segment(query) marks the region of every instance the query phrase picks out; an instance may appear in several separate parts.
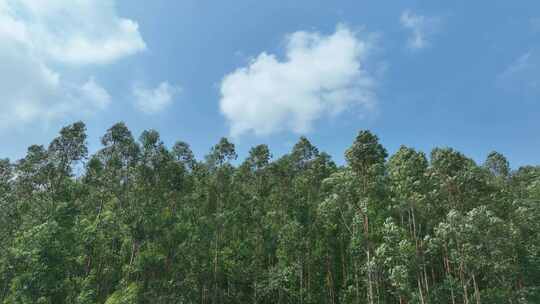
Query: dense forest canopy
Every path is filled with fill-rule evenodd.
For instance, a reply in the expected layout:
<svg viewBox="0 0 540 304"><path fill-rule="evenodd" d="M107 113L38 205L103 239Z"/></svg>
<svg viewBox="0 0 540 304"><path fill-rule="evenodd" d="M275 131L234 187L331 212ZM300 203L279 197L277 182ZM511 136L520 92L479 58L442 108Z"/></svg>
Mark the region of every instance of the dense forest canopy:
<svg viewBox="0 0 540 304"><path fill-rule="evenodd" d="M275 160L266 145L255 146L238 166L234 144L224 138L212 148L203 161L196 160L187 143L181 142L166 148L155 130L144 131L137 141L123 122L112 126L101 139L102 149L88 156L86 129L81 121L63 128L49 146L30 146L24 158L14 162L0 159L0 303L7 303L309 303L540 303L540 166L526 166L513 171L503 155L492 151L481 165L452 148L435 148L428 157L422 152L403 146L391 157L370 131L360 131L345 154L346 166L337 166L328 154L319 151L303 136L289 153ZM74 174L74 167L85 167L83 174Z"/></svg>

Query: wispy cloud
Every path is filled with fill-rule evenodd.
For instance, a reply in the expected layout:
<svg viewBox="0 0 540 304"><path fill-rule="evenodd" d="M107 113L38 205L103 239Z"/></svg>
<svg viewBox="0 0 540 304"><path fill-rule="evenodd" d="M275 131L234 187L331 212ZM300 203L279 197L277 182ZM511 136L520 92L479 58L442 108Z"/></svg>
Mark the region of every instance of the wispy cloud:
<svg viewBox="0 0 540 304"><path fill-rule="evenodd" d="M406 10L401 14L400 19L401 24L406 30L410 31L410 35L408 39L407 44L408 48L415 50L423 49L429 46L431 43L430 38L438 31L440 24L440 18L436 17L430 17L419 15L415 13L410 10Z"/></svg>
<svg viewBox="0 0 540 304"><path fill-rule="evenodd" d="M155 114L160 112L164 110L172 104L175 95L181 92L181 87L171 85L167 82L161 82L157 87L153 88L147 88L139 85L133 86L133 94L135 98L135 105L137 109L144 113L149 114Z"/></svg>
<svg viewBox="0 0 540 304"><path fill-rule="evenodd" d="M502 88L508 91L512 91L520 93L540 92L540 54L538 50L531 50L516 58L511 64L507 66L505 70L500 73L497 78L497 84Z"/></svg>

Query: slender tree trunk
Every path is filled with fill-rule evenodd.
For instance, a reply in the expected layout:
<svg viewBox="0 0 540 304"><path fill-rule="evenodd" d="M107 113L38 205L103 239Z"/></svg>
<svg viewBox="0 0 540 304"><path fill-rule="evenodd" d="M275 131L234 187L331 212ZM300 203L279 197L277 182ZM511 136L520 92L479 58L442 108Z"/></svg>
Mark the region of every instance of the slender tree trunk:
<svg viewBox="0 0 540 304"><path fill-rule="evenodd" d="M342 287L345 286L345 282L347 282L349 278L349 274L347 271L347 262L346 258L344 241L342 240L340 240L341 252L341 256L342 276Z"/></svg>
<svg viewBox="0 0 540 304"><path fill-rule="evenodd" d="M476 304L481 304L480 294L478 286L475 278L475 274L473 272L472 276L474 288L475 294Z"/></svg>
<svg viewBox="0 0 540 304"><path fill-rule="evenodd" d="M327 281L329 294L330 302L331 304L335 304L335 299L334 282L331 267L331 260L329 255L328 252L326 257L327 271Z"/></svg>
<svg viewBox="0 0 540 304"><path fill-rule="evenodd" d="M257 304L257 284L255 280L253 282L253 303L256 304Z"/></svg>
<svg viewBox="0 0 540 304"><path fill-rule="evenodd" d="M218 294L218 238L218 233L216 232L215 244L214 259L214 271L213 275L214 283L213 300L212 304L217 304Z"/></svg>
<svg viewBox="0 0 540 304"><path fill-rule="evenodd" d="M374 302L373 291L372 273L371 264L370 243L368 239L369 235L368 227L369 223L367 221L368 219L366 215L365 220L367 224L366 225L366 246L367 248L366 253L367 259L366 263L367 267L366 269L367 273L368 287L368 302L371 304L375 303Z"/></svg>
<svg viewBox="0 0 540 304"><path fill-rule="evenodd" d="M422 304L426 304L425 303L424 297L421 285L421 281L419 276L417 276L417 282L419 294L420 295L420 299Z"/></svg>
<svg viewBox="0 0 540 304"><path fill-rule="evenodd" d="M130 267L133 263L135 258L137 247L137 242L138 244L137 240L134 240L132 246L130 261Z"/></svg>
<svg viewBox="0 0 540 304"><path fill-rule="evenodd" d="M360 297L360 289L358 273L358 268L356 260L354 263L354 273L356 289L356 295L357 303L361 304Z"/></svg>
<svg viewBox="0 0 540 304"><path fill-rule="evenodd" d="M464 294L463 296L465 304L469 304L469 300L467 282L465 281L464 268L463 261L460 264L460 272L459 270L460 275L460 279L461 281Z"/></svg>
<svg viewBox="0 0 540 304"><path fill-rule="evenodd" d="M300 304L303 304L303 279L304 269L302 260L300 258Z"/></svg>
<svg viewBox="0 0 540 304"><path fill-rule="evenodd" d="M428 277L426 269L425 261L424 260L423 270L425 285L426 294L430 295L429 294L429 288Z"/></svg>
<svg viewBox="0 0 540 304"><path fill-rule="evenodd" d="M445 244L444 247L444 257L443 259L445 267L446 274L446 278L451 278L451 269L449 260L448 255L447 244ZM453 286L451 284L450 289L452 301L452 304L456 304L455 299L455 295Z"/></svg>

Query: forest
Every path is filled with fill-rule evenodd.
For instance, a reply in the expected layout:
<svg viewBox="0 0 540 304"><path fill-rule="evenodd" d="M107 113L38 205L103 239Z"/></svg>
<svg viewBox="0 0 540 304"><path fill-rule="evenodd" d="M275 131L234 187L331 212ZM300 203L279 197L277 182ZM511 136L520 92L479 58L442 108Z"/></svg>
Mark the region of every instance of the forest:
<svg viewBox="0 0 540 304"><path fill-rule="evenodd" d="M481 164L451 148L435 148L429 154L404 146L390 156L377 136L366 130L361 130L344 153L346 163L338 166L327 153L320 151L302 136L288 154L274 158L266 145L253 146L245 160L238 160L234 144L224 137L201 159L196 158L187 143L181 141L167 148L156 130L147 130L136 139L124 123L114 124L101 138L101 148L90 156L85 123L77 122L63 128L48 146L32 145L21 160L0 159L0 303L107 303L213 303L314 303L421 304L540 303L540 166L525 166L513 169L502 154L492 151Z"/></svg>

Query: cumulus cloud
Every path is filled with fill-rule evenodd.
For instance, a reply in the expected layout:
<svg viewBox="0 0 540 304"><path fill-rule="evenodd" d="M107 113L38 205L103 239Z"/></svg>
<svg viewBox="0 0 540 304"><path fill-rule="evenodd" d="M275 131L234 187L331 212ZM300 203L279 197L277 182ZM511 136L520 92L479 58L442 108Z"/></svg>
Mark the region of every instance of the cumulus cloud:
<svg viewBox="0 0 540 304"><path fill-rule="evenodd" d="M40 58L33 55L26 48L12 44L12 41L3 39L0 34L0 64L2 68L2 75L0 75L0 104L2 108L0 112L0 128L5 128L39 121L47 121L58 118L71 113L88 113L103 109L110 103L110 97L106 90L91 78L80 84L63 79L62 75L50 69Z"/></svg>
<svg viewBox="0 0 540 304"><path fill-rule="evenodd" d="M401 24L406 30L410 31L410 36L408 39L407 46L411 49L422 49L430 45L429 39L438 29L440 23L440 19L435 17L429 17L418 15L413 12L409 10L405 10L401 15L400 20Z"/></svg>
<svg viewBox="0 0 540 304"><path fill-rule="evenodd" d="M144 49L145 45L139 33L135 22L117 16L113 1L54 0L48 1L18 0L0 0L0 64L2 71L0 78L0 128L4 129L12 126L39 121L47 121L60 118L73 113L91 113L105 108L110 102L109 93L90 76L82 81L73 79L66 71L70 68L93 64L106 64Z"/></svg>
<svg viewBox="0 0 540 304"><path fill-rule="evenodd" d="M135 104L138 109L142 112L148 114L153 114L161 112L173 102L173 97L181 91L180 87L173 86L166 82L162 82L155 88L151 89L143 87L139 85L134 86L133 90L133 94L135 98Z"/></svg>
<svg viewBox="0 0 540 304"><path fill-rule="evenodd" d="M281 60L275 55L264 52L252 59L246 67L239 68L223 78L220 88L221 95L220 104L221 111L230 124L230 134L235 137L251 132L257 135L265 135L287 129L297 133L305 133L311 129L314 122L324 116L335 115L354 105L358 105L365 109L370 109L376 103L374 77L365 67L372 44L371 38L362 38L345 26L340 25L332 35L326 35L316 32L296 31L286 37L285 59Z"/></svg>
<svg viewBox="0 0 540 304"><path fill-rule="evenodd" d="M540 91L540 53L538 49L535 49L527 52L521 55L502 72L497 76L497 84L502 88L508 91L514 91L520 93L527 93L534 92L536 93Z"/></svg>
<svg viewBox="0 0 540 304"><path fill-rule="evenodd" d="M132 20L118 17L115 8L115 2L110 0L71 0L50 0L46 1L24 0L0 0L5 3L0 8L4 6L3 15L13 26L13 32L31 48L37 53L56 61L72 64L92 64L107 63L145 49L146 46L138 30L138 24Z"/></svg>

